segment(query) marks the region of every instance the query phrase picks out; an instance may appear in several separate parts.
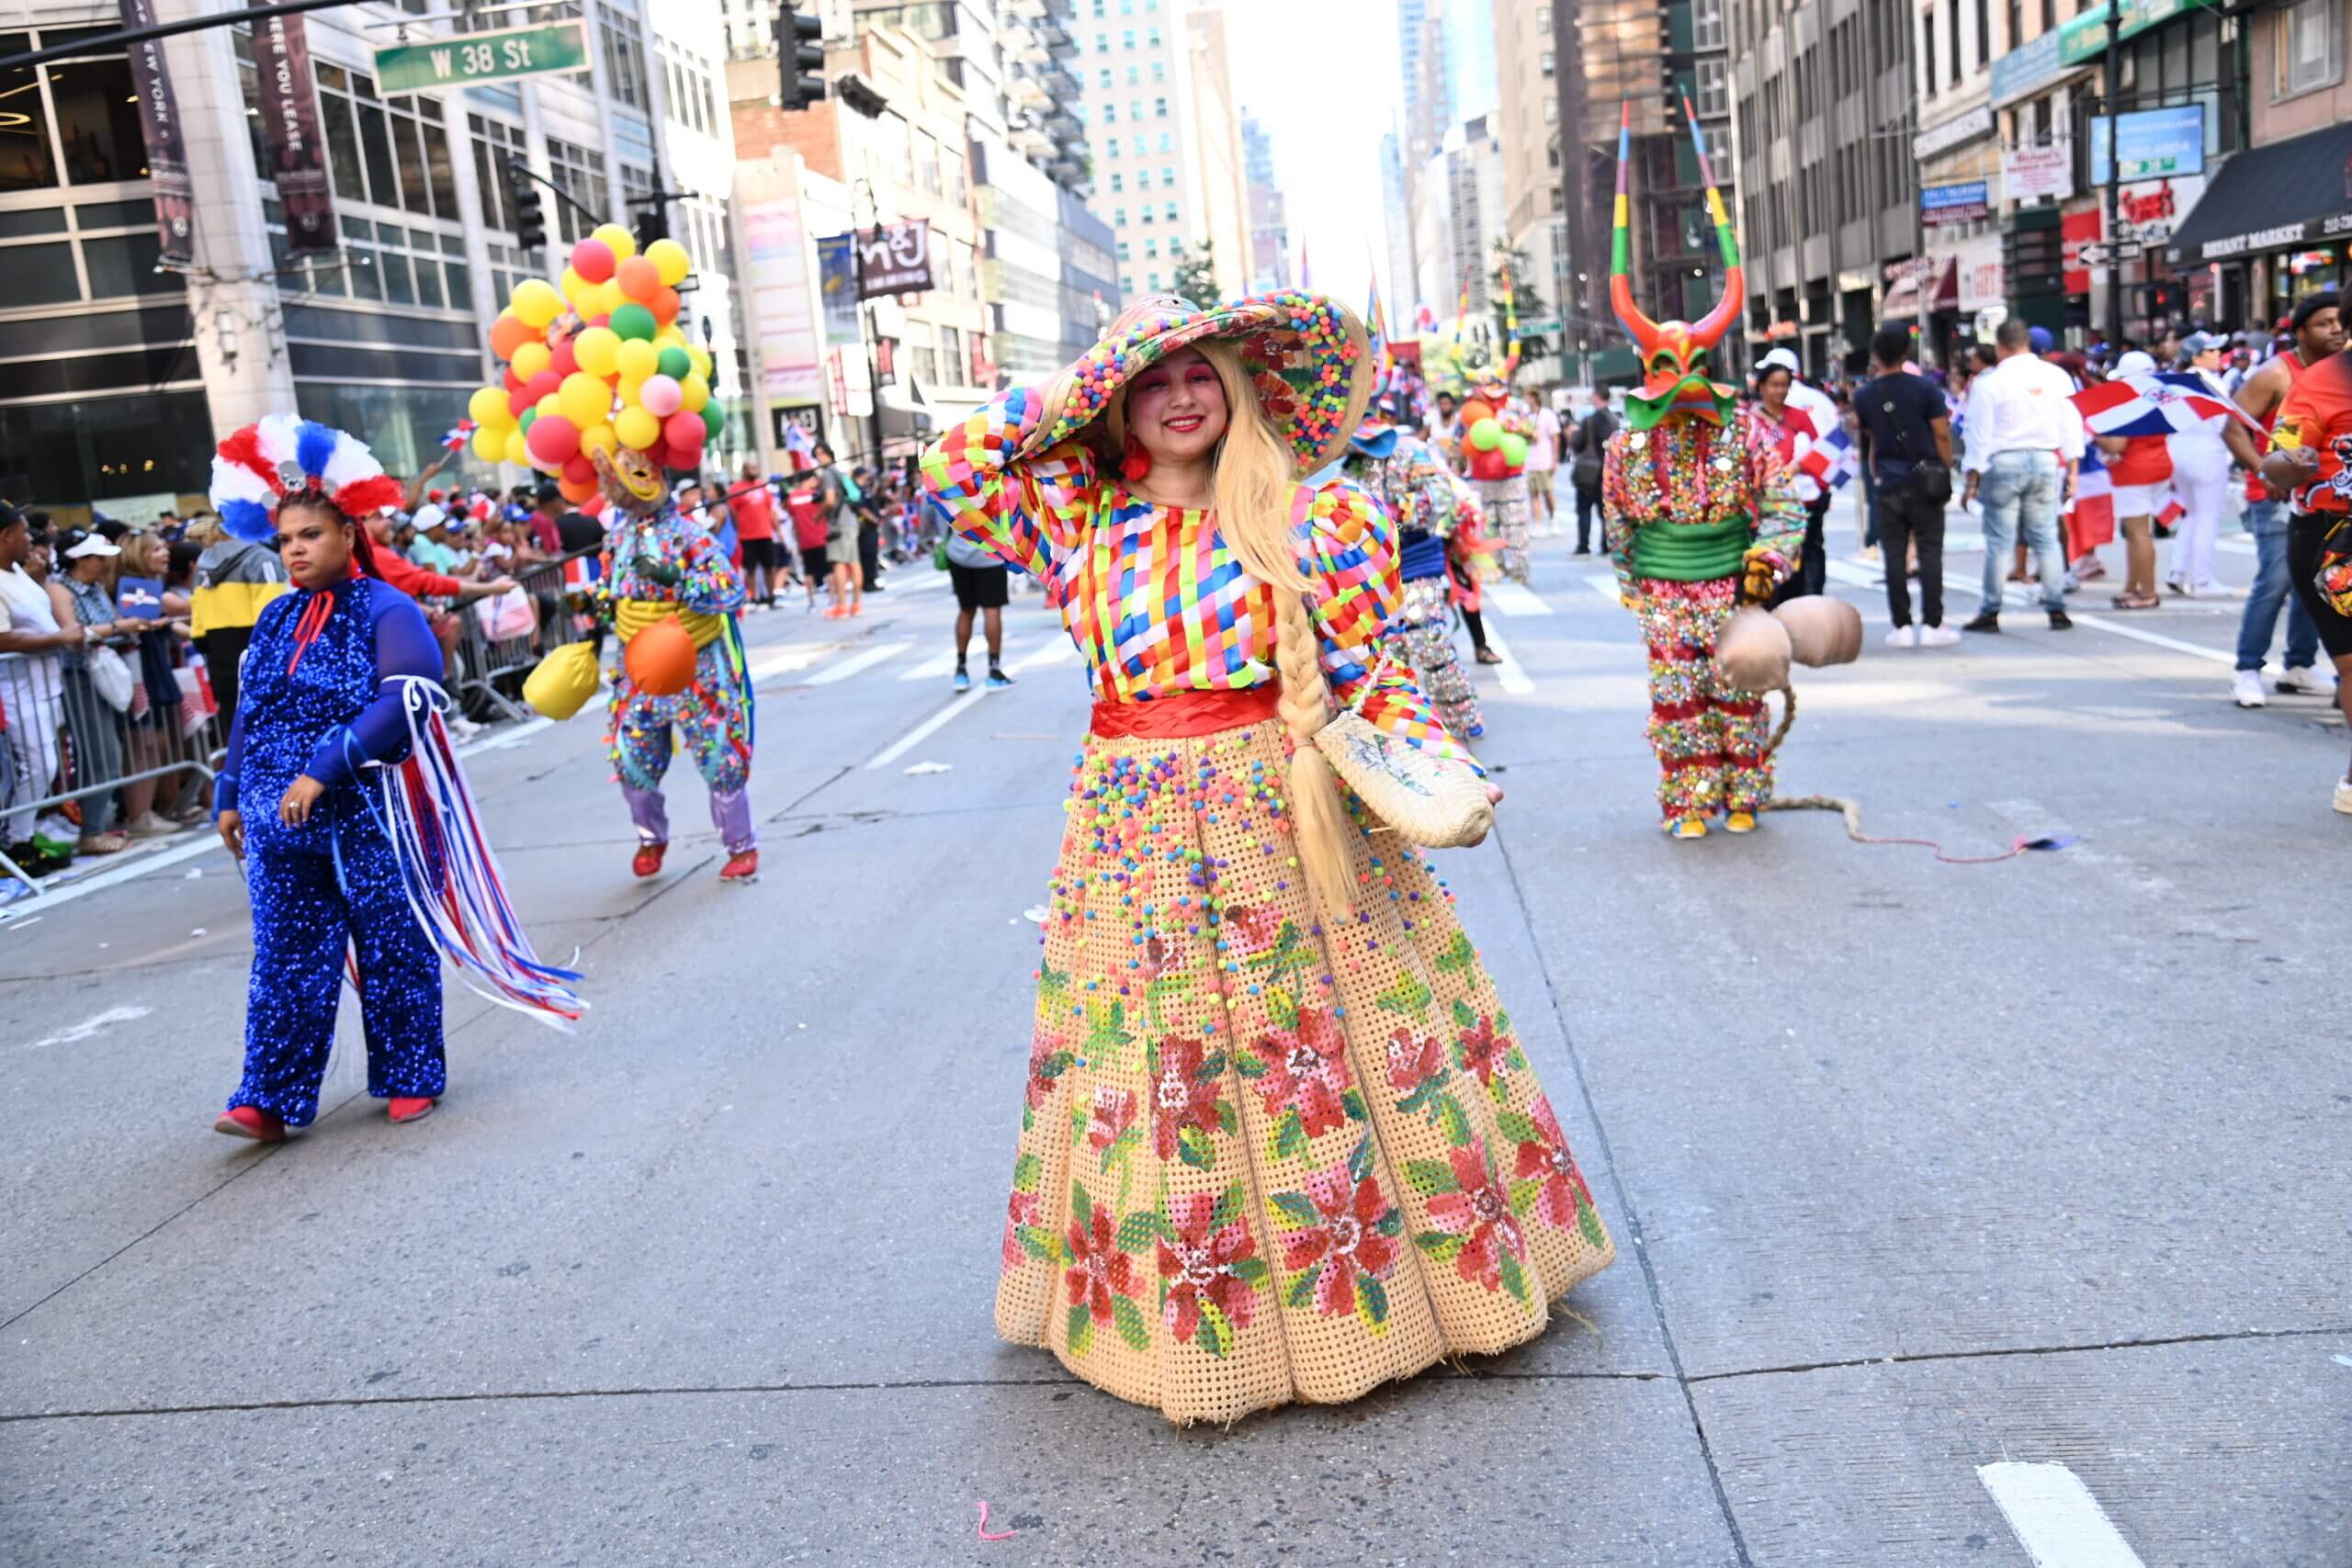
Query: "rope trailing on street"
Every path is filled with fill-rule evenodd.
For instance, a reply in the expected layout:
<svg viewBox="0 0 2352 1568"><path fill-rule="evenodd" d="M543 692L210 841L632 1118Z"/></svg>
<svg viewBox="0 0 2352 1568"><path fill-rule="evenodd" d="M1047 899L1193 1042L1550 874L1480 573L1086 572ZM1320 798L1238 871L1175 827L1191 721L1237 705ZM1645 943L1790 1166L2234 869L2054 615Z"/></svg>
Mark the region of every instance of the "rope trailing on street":
<svg viewBox="0 0 2352 1568"><path fill-rule="evenodd" d="M2024 853L2033 841L2021 834L2004 853L1970 857L1948 855L1939 841L1922 839L1872 837L1862 830L1860 801L1849 797L1817 795L1799 796L1778 796L1761 805L1762 811L1826 810L1839 813L1849 838L1855 842L1874 845L1903 845L1929 848L1939 862L1950 864L1986 864L2006 861ZM1798 705L1793 688L1782 687L1783 714L1764 751L1768 757L1777 752L1792 727Z"/></svg>

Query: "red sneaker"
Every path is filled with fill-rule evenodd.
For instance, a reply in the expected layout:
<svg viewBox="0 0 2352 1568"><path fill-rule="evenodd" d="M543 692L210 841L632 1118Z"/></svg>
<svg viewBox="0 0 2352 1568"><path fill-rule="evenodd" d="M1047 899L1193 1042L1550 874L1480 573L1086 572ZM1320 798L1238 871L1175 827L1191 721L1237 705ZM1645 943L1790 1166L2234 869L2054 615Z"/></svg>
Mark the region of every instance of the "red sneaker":
<svg viewBox="0 0 2352 1568"><path fill-rule="evenodd" d="M722 882L747 884L758 880L758 853L755 848L735 853L728 860L720 874Z"/></svg>
<svg viewBox="0 0 2352 1568"><path fill-rule="evenodd" d="M239 1106L225 1112L215 1122L214 1129L217 1133L265 1143L282 1142L286 1136L285 1124L280 1118L253 1106Z"/></svg>
<svg viewBox="0 0 2352 1568"><path fill-rule="evenodd" d="M657 874L662 867L666 851L666 843L641 844L632 860L632 871L638 878L647 878Z"/></svg>
<svg viewBox="0 0 2352 1568"><path fill-rule="evenodd" d="M411 1122L423 1118L432 1111L436 1102L432 1097L391 1097L389 1101L389 1119L395 1123Z"/></svg>

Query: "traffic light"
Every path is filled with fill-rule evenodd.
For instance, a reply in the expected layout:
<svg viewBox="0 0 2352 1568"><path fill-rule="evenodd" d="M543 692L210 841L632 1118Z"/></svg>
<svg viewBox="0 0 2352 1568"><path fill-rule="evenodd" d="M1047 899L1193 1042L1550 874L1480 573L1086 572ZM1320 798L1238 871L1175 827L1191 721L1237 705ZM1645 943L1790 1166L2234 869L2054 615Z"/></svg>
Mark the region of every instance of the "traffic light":
<svg viewBox="0 0 2352 1568"><path fill-rule="evenodd" d="M820 17L797 14L803 0L782 0L775 27L780 82L780 105L787 113L806 108L827 96L827 85L823 78L824 52L820 42L823 26Z"/></svg>
<svg viewBox="0 0 2352 1568"><path fill-rule="evenodd" d="M670 233L666 212L666 201L656 197L636 218L633 231L638 249L640 254L656 242L668 238Z"/></svg>
<svg viewBox="0 0 2352 1568"><path fill-rule="evenodd" d="M545 200L540 189L528 178L526 170L510 164L508 171L509 205L514 212L518 251L530 252L545 249L548 242Z"/></svg>

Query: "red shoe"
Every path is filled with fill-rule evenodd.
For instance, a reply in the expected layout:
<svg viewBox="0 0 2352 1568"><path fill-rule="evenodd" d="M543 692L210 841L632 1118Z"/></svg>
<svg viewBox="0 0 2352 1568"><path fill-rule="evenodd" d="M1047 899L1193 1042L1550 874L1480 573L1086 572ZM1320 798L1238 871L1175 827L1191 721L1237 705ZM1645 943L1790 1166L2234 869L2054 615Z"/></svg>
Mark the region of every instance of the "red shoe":
<svg viewBox="0 0 2352 1568"><path fill-rule="evenodd" d="M283 1142L286 1136L285 1124L280 1118L253 1106L239 1106L225 1112L215 1122L214 1132L264 1143Z"/></svg>
<svg viewBox="0 0 2352 1568"><path fill-rule="evenodd" d="M647 878L657 874L662 867L666 851L666 843L641 844L632 860L632 872L638 878Z"/></svg>
<svg viewBox="0 0 2352 1568"><path fill-rule="evenodd" d="M395 1123L413 1122L427 1115L434 1110L436 1100L429 1097L391 1097L389 1101L389 1119Z"/></svg>
<svg viewBox="0 0 2352 1568"><path fill-rule="evenodd" d="M758 853L755 848L732 854L720 872L721 882L747 884L758 880Z"/></svg>

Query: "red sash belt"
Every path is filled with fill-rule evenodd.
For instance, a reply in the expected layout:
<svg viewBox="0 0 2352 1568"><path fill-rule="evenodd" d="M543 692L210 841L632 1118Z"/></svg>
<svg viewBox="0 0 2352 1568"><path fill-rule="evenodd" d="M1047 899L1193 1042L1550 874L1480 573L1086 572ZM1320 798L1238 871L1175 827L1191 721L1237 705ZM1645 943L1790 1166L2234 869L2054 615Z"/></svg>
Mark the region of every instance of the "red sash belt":
<svg viewBox="0 0 2352 1568"><path fill-rule="evenodd" d="M1138 702L1097 701L1093 705L1091 727L1091 735L1105 739L1192 738L1243 727L1274 717L1279 708L1279 687L1271 683L1249 688L1184 692Z"/></svg>

